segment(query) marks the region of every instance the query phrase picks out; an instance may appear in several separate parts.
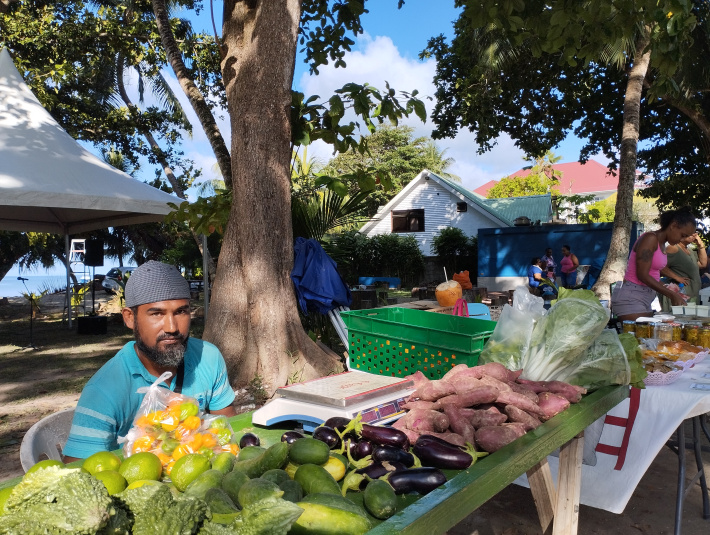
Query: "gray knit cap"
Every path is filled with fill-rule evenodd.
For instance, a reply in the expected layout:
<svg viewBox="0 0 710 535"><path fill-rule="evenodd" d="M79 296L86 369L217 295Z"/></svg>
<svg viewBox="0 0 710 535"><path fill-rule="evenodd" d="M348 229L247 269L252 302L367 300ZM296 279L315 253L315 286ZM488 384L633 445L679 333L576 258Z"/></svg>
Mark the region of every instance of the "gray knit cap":
<svg viewBox="0 0 710 535"><path fill-rule="evenodd" d="M132 272L125 286L125 306L130 308L136 306L170 300L190 299L190 286L187 281L174 266L152 260L143 264Z"/></svg>

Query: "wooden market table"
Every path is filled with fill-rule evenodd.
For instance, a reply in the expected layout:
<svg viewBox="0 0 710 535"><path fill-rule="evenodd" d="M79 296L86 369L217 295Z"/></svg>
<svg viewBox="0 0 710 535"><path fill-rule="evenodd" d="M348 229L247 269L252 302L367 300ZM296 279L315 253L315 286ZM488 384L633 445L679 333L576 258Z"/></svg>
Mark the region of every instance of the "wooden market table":
<svg viewBox="0 0 710 535"><path fill-rule="evenodd" d="M495 453L479 460L469 469L459 472L446 472L451 478L445 485L420 498L392 517L371 529L367 535L432 535L444 533L513 482L519 476L527 472L543 532L554 519L553 534L573 535L577 528L584 429L625 399L630 391L627 385L604 388L585 396L580 403L572 405L564 412ZM286 428L251 426L251 412L232 418L232 425L236 433L253 429L267 445L277 441ZM561 447L558 485L556 491L546 457Z"/></svg>

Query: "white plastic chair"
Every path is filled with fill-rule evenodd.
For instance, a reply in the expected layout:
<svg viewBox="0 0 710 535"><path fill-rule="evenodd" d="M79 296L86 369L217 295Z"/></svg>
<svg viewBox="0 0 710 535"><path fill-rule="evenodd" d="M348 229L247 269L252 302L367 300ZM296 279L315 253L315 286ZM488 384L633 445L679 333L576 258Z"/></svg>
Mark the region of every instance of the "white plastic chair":
<svg viewBox="0 0 710 535"><path fill-rule="evenodd" d="M61 452L68 438L75 410L71 408L49 415L36 423L28 430L23 439L20 448L20 461L25 472L45 456L50 459L62 461Z"/></svg>

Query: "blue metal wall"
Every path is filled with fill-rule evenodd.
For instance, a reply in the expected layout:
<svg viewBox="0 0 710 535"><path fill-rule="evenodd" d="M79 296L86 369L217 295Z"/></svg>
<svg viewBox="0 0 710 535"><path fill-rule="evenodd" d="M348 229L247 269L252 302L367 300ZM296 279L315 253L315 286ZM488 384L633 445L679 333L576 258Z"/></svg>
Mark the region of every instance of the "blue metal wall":
<svg viewBox="0 0 710 535"><path fill-rule="evenodd" d="M594 283L600 272L606 257L611 239L612 223L598 223L592 224L552 225L489 229L478 229L478 277L525 277L532 258L543 256L546 248L552 248L554 258L558 265L562 257L561 249L564 244L569 245L581 264L590 264L590 285ZM634 243L643 230L643 223L632 223L630 248Z"/></svg>

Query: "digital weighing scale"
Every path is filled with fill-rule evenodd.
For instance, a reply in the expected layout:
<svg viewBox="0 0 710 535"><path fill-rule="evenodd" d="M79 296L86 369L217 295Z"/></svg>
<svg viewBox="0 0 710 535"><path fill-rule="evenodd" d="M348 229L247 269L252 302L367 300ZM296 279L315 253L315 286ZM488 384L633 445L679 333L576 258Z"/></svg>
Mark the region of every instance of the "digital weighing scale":
<svg viewBox="0 0 710 535"><path fill-rule="evenodd" d="M401 406L414 390L413 380L381 376L359 371L348 371L343 373L283 387L277 389L275 399L253 413L252 422L259 425L268 426L284 421L296 421L302 424L304 430L311 431L328 419L336 416L352 418L361 412L363 422L371 424L384 424L395 420L404 414L405 410Z"/></svg>

